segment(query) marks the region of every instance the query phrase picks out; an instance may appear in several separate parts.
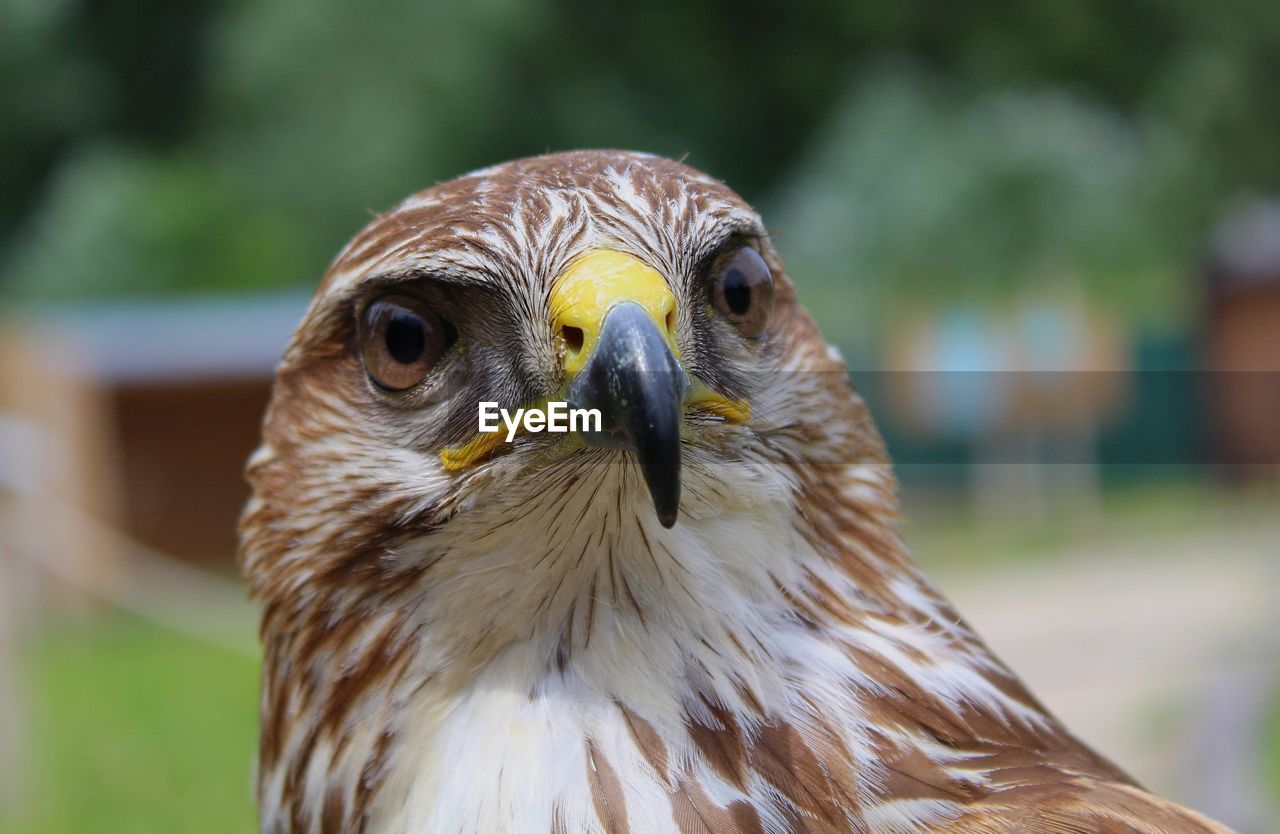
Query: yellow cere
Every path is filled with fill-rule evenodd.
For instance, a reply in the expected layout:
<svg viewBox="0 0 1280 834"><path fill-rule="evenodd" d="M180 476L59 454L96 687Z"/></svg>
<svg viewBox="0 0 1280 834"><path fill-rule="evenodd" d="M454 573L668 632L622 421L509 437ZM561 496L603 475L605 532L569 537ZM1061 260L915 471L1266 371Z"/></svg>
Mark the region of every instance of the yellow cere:
<svg viewBox="0 0 1280 834"><path fill-rule="evenodd" d="M638 304L649 313L677 360L680 355L674 339L675 297L659 272L636 257L622 252L601 249L590 251L575 259L556 281L552 290L550 302L554 325L561 332L566 328L577 328L582 334L582 346L567 345L564 360L565 375L571 379L586 363L593 351L607 313L618 303L628 301Z"/></svg>
<svg viewBox="0 0 1280 834"><path fill-rule="evenodd" d="M555 281L550 300L554 325L560 333L566 328L577 328L581 334L581 345L567 344L564 356L565 378L570 379L584 367L596 346L605 316L617 304L624 301L636 302L649 313L676 358L681 357L674 336L676 302L674 296L660 273L637 257L617 251L600 249L590 251L575 259ZM451 472L465 469L490 456L505 440L503 431L479 433L465 444L443 450L440 455L443 466ZM687 403L722 417L727 423L742 423L751 417L748 403L728 399L695 381Z"/></svg>

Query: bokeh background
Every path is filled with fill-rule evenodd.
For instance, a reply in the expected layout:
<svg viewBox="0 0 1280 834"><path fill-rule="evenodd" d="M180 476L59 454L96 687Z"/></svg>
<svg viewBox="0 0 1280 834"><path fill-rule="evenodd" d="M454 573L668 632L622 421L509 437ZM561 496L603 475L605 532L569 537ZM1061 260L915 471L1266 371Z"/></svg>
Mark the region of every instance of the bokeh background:
<svg viewBox="0 0 1280 834"><path fill-rule="evenodd" d="M1082 0L1072 3L836 2L668 2L343 0L6 0L0 11L0 831L250 832L257 662L253 614L234 575L235 519L272 367L328 259L374 212L431 183L513 156L596 145L641 149L683 158L731 184L762 210L804 299L848 359L900 462L909 543L962 610L1067 723L1150 786L1253 833L1280 829L1280 605L1280 6L1271 0Z"/></svg>

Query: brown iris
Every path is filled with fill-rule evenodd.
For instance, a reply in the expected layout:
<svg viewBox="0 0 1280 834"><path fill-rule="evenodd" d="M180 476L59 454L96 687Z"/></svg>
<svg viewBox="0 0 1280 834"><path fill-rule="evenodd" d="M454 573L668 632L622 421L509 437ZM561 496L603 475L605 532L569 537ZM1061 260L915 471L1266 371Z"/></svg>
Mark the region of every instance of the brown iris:
<svg viewBox="0 0 1280 834"><path fill-rule="evenodd" d="M758 251L751 247L744 245L729 252L719 258L712 270L711 298L712 306L744 336L751 338L762 337L774 306L774 287L770 269Z"/></svg>
<svg viewBox="0 0 1280 834"><path fill-rule="evenodd" d="M371 302L360 317L360 341L363 360L370 377L381 388L391 391L403 391L419 384L441 358L455 338L455 332L449 324L420 301L406 295L385 295Z"/></svg>

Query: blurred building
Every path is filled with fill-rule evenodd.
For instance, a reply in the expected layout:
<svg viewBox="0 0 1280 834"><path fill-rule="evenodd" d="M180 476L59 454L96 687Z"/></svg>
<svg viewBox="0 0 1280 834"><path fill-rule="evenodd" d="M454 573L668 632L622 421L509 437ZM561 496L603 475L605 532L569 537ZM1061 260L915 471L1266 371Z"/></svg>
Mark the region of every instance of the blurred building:
<svg viewBox="0 0 1280 834"><path fill-rule="evenodd" d="M305 309L306 297L290 295L234 299L207 298L31 308L7 316L0 345L0 413L22 433L9 432L9 445L20 447L22 461L11 466L24 489L38 498L29 504L49 514L45 528L57 531L63 507L71 506L161 552L228 571L232 569L238 513L249 493L241 471L256 444L274 370L291 332ZM110 544L93 535L55 548L94 570L110 570Z"/></svg>
<svg viewBox="0 0 1280 834"><path fill-rule="evenodd" d="M1256 464L1280 465L1280 199L1251 202L1228 214L1213 233L1205 274L1206 295L1205 346L1209 398L1208 408L1214 459L1241 466Z"/></svg>

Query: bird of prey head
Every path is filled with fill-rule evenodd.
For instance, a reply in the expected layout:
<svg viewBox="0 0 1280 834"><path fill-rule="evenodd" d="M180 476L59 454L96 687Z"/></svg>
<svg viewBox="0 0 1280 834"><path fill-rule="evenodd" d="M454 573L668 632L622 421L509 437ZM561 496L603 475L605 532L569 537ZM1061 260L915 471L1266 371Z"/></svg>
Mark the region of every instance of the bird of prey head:
<svg viewBox="0 0 1280 834"><path fill-rule="evenodd" d="M283 359L260 447L248 466L254 494L243 516L243 567L262 610L264 654L258 796L264 832L819 834L827 832L1213 832L1216 824L1151 796L1068 734L989 651L911 563L896 532L895 487L881 440L840 359L804 312L759 216L724 184L672 160L621 152L580 152L525 159L475 172L419 193L377 218L336 257ZM599 411L601 424L569 433L478 431L478 404L539 409L554 401Z"/></svg>

